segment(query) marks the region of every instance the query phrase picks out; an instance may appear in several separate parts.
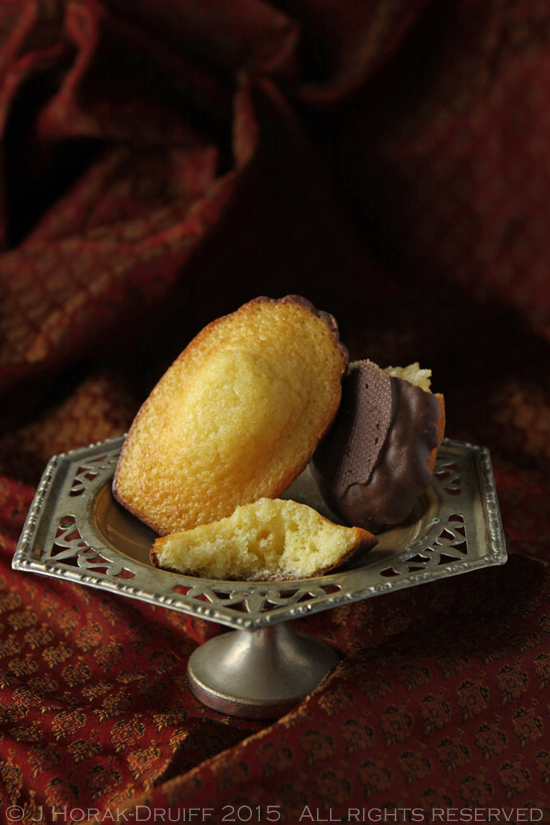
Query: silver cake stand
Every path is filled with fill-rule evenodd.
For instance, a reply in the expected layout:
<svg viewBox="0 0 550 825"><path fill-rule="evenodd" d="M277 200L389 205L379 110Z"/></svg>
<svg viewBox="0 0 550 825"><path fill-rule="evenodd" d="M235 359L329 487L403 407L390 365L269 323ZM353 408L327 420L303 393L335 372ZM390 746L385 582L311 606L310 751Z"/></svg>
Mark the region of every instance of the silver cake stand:
<svg viewBox="0 0 550 825"><path fill-rule="evenodd" d="M68 580L197 616L233 628L233 632L220 634L197 648L189 660L188 675L191 688L200 700L218 711L247 718L277 718L310 693L339 659L334 650L324 643L294 631L289 620L387 592L505 562L507 557L489 454L485 448L446 439L440 447L432 483L406 522L381 534L376 548L345 570L316 578L279 582L229 582L190 577L156 569L150 564L149 553L155 534L116 503L111 495L111 482L124 437L118 437L52 457L47 466L32 504L13 561L13 568ZM309 504L336 521L321 500L308 469L287 491L285 496Z"/></svg>

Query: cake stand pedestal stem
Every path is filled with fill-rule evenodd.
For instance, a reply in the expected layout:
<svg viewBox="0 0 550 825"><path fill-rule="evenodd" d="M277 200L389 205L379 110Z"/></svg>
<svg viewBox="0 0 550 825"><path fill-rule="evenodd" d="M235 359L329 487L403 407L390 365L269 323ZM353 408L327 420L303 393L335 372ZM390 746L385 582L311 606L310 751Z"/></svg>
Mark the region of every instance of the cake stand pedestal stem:
<svg viewBox="0 0 550 825"><path fill-rule="evenodd" d="M274 719L282 716L314 690L327 672L339 662L339 655L325 643L297 632L285 621L253 631L239 630L225 633L202 644L190 657L188 671L190 686L196 697L206 705L222 713L249 719Z"/></svg>

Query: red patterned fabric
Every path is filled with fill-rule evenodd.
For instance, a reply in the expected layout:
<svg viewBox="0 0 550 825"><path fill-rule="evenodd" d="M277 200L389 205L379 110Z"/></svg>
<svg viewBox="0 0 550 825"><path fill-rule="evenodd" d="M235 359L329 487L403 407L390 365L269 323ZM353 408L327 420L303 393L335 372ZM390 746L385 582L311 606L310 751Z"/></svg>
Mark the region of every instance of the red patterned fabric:
<svg viewBox="0 0 550 825"><path fill-rule="evenodd" d="M550 821L550 233L550 8L534 0L421 0L20 0L0 0L0 128L2 137L0 305L0 800L2 822L138 821L425 822ZM510 559L508 564L337 608L296 622L297 628L334 646L343 658L310 698L276 723L244 721L208 710L192 696L185 669L192 650L219 630L216 626L163 608L11 569L11 559L41 472L50 455L122 433L160 375L202 325L258 295L301 293L336 316L352 357L367 357L384 366L416 362L432 368L434 389L445 394L449 436L487 445L492 453Z"/></svg>

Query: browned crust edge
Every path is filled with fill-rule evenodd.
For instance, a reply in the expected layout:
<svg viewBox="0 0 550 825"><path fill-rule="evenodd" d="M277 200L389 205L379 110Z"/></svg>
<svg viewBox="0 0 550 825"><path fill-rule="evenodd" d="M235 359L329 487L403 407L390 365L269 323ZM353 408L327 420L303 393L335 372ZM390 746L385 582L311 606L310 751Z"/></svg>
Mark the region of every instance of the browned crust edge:
<svg viewBox="0 0 550 825"><path fill-rule="evenodd" d="M432 474L435 467L437 453L443 439L444 435L446 421L444 396L438 392L435 396L438 402L440 410L440 416L437 423L438 433L438 445L430 453L428 461L428 467Z"/></svg>
<svg viewBox="0 0 550 825"><path fill-rule="evenodd" d="M265 296L260 296L244 304L233 312L215 319L203 328L189 343L175 360L174 365L185 358L189 351L210 334L211 330L228 318L242 311L246 311L258 304L264 302L285 304L292 303L301 306L324 321L330 331L342 357L342 369L341 378L343 378L349 362L349 353L344 344L340 341L338 325L336 319L329 313L318 309L307 299L298 295L291 294L279 299L275 299ZM162 375L155 386L138 411L129 429L116 466L112 484L112 494L116 501L134 516L160 535L167 535L162 527L144 515L141 510L128 501L118 489L119 466L124 462L127 442L131 437L148 405L149 401L163 377ZM315 450L315 447L305 462L297 468L291 469L279 488L274 493L272 498L277 498L307 466ZM331 425L340 403L340 398L334 407L330 420L318 437L317 444L321 440Z"/></svg>

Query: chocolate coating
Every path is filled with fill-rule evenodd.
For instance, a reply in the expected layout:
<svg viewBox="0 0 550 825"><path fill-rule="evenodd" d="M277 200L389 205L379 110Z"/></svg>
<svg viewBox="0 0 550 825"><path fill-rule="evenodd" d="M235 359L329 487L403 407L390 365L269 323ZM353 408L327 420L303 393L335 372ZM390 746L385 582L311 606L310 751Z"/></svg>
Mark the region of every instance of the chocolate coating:
<svg viewBox="0 0 550 825"><path fill-rule="evenodd" d="M391 422L374 464L370 469L365 464L357 469L357 455L362 455L365 436L358 427L348 427L348 441L344 444L342 440L342 422L350 418L345 408L341 409L333 426L313 457L313 471L323 498L334 513L349 523L373 532L385 525L400 523L409 515L419 497L429 486L432 474L429 464L431 451L439 446L440 438L438 424L441 414L438 398L403 379L387 377L391 388ZM351 388L357 387L359 379L353 377L353 372L364 372L365 362L344 379L344 386L352 379ZM334 454L332 445L337 443L339 452L336 463L327 469L326 456ZM376 419L361 425L376 431ZM348 399L347 386L342 399ZM347 483L340 483L343 477Z"/></svg>
<svg viewBox="0 0 550 825"><path fill-rule="evenodd" d="M349 373L343 381L341 401L337 417L330 431L330 437L323 440L316 450L314 461L317 469L327 485L332 489L337 497L343 497L352 482L366 484L370 478L387 437L393 415L392 385L390 377L372 363L365 361Z"/></svg>

